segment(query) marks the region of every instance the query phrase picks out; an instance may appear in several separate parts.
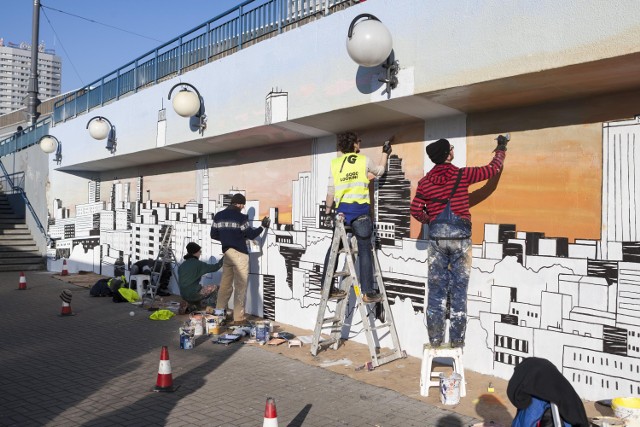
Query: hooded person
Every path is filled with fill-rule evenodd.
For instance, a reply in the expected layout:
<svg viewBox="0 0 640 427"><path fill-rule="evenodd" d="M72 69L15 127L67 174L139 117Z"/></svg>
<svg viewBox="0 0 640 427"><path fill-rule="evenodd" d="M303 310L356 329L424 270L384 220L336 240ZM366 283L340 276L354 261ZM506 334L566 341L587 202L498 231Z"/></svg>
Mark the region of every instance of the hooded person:
<svg viewBox="0 0 640 427"><path fill-rule="evenodd" d="M223 259L221 259L215 264L210 264L199 260L202 253L201 246L194 242L191 242L186 245L186 254L183 261L178 268L178 283L181 296L185 303L181 304L181 312L186 311L188 305L196 309L204 302L210 305L216 305L213 300L218 289L218 285L201 285L201 280L202 276L209 273L218 271L223 266Z"/></svg>
<svg viewBox="0 0 640 427"><path fill-rule="evenodd" d="M491 162L483 167L458 167L452 164L454 157L454 146L446 139L440 139L426 146L426 153L435 166L418 182L416 194L412 201L410 211L412 216L421 223L428 224L429 239L427 248L428 276L427 327L431 347L441 347L445 334L445 319L448 296L450 300L450 325L449 334L452 347L464 347L467 318L467 291L472 261L471 216L469 209L469 185L492 178L501 171L506 154L508 138L500 135Z"/></svg>

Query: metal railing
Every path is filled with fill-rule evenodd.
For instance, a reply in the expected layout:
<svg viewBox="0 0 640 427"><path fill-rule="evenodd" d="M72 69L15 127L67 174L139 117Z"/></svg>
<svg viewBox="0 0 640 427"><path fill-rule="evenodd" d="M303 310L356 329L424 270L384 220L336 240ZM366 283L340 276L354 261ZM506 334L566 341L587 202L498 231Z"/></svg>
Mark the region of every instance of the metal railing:
<svg viewBox="0 0 640 427"><path fill-rule="evenodd" d="M13 194L17 193L20 194L25 203L25 205L31 214L34 220L36 225L45 238L48 244L49 240L49 237L46 230L39 219L24 190L25 181L24 180L24 172L9 174L8 173L2 161L0 161L0 167L4 175L2 178L2 189L5 194ZM12 179L16 176L17 180Z"/></svg>
<svg viewBox="0 0 640 427"><path fill-rule="evenodd" d="M257 42L270 35L282 33L286 27L316 15L326 15L337 6L349 7L361 0L248 0L158 47L88 85L69 94L55 103L52 122L57 123L87 112L94 108L133 92L206 64L219 57L242 49L244 45Z"/></svg>
<svg viewBox="0 0 640 427"><path fill-rule="evenodd" d="M16 132L11 136L0 141L0 157L6 156L15 152L29 147L37 143L41 137L48 134L52 122L50 117L26 128L19 132Z"/></svg>

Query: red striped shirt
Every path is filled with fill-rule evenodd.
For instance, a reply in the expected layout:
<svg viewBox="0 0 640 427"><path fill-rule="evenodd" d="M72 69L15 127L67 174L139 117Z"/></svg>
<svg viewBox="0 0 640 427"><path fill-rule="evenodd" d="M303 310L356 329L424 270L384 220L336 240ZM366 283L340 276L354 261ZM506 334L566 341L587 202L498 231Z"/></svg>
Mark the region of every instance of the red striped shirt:
<svg viewBox="0 0 640 427"><path fill-rule="evenodd" d="M496 151L493 159L488 165L480 167L467 167L459 168L452 164L448 163L437 165L419 181L416 194L411 204L411 214L414 218L422 223L427 223L433 220L444 210L446 203L439 203L431 200L435 198L445 200L449 199L458 175L458 171L462 169L462 176L458 187L451 200L451 207L453 212L462 218L471 219L469 208L469 194L468 189L469 185L489 179L496 175L502 168L506 153L502 151Z"/></svg>

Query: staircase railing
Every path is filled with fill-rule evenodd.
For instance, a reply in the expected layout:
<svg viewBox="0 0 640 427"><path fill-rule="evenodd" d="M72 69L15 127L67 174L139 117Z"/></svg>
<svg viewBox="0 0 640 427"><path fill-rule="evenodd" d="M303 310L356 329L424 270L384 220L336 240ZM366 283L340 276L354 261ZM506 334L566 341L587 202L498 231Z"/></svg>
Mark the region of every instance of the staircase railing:
<svg viewBox="0 0 640 427"><path fill-rule="evenodd" d="M36 225L45 238L48 245L49 241L49 237L46 230L39 219L23 188L24 184L24 172L9 174L1 160L0 161L0 167L4 175L2 179L3 189L5 188L4 183L6 182L6 186L7 190L3 191L7 194L10 190L10 194L20 194L32 216ZM11 176L19 178L15 181Z"/></svg>

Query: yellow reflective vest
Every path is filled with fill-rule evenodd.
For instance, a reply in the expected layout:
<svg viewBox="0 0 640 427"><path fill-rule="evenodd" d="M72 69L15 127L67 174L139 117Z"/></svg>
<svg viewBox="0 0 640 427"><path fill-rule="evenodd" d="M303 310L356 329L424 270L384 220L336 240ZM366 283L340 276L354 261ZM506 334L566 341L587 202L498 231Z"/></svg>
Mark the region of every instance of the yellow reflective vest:
<svg viewBox="0 0 640 427"><path fill-rule="evenodd" d="M348 203L369 204L369 180L367 174L367 157L353 153L348 153L332 160L331 165L332 174L334 179L335 193L334 197L337 208L341 202Z"/></svg>

